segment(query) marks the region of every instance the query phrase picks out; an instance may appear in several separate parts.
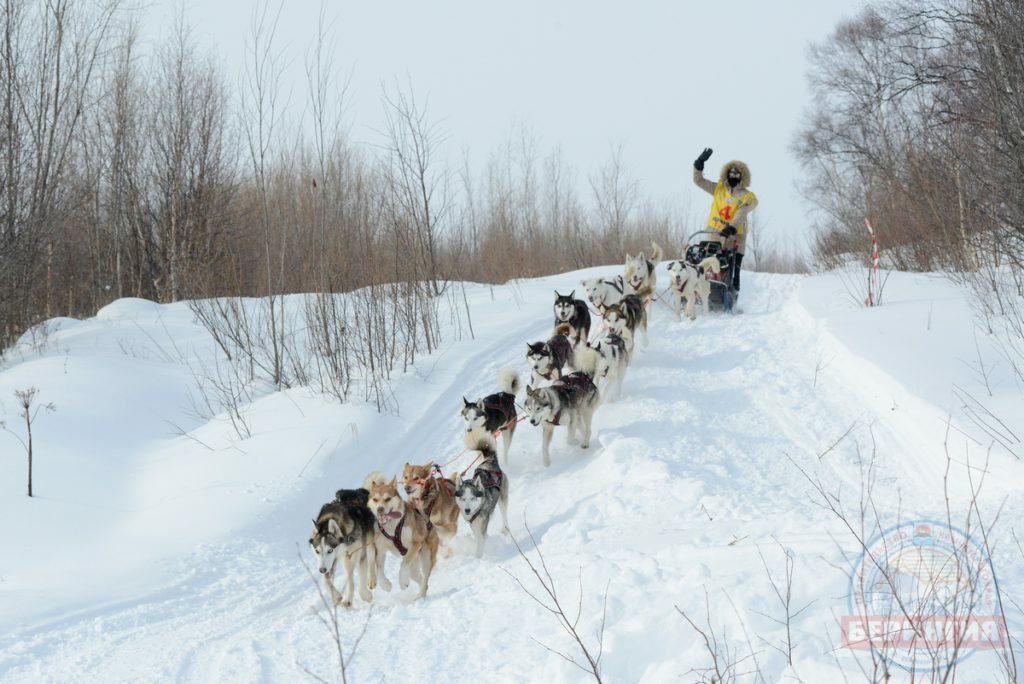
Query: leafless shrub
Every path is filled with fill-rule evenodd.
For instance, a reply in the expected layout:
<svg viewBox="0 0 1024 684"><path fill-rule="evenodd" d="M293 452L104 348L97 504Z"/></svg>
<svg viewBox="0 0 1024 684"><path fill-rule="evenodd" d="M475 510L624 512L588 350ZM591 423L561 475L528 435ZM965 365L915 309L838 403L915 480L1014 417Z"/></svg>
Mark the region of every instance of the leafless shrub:
<svg viewBox="0 0 1024 684"><path fill-rule="evenodd" d="M832 488L791 459L793 465L811 486L816 504L828 512L839 522L855 545L855 553L849 554L836 542L849 564L859 556L862 565L870 569L874 584L868 586L868 572L856 573L854 591L862 596L882 596L886 605L871 607L893 618L888 624L889 631L877 635L865 614L863 624L856 623L857 616L850 616L851 624L857 624L867 640L867 647L854 653L866 653L866 662L858 657L857 664L867 681L884 682L892 678L896 656L927 664L912 669L917 679L933 682L955 681L970 620L982 603L984 592L983 579L989 577L1002 624L1007 625L999 586L989 575L993 533L1000 511L990 518L983 515L978 501L988 467L987 460L980 468L967 459L964 468L969 489L965 506L957 507L950 491L950 477L953 464L947 440L946 469L944 475L944 520L938 524L955 540L954 533L981 543L981 560L973 557L967 548L954 547L941 567L928 571L938 574L917 585L917 595L909 597L901 589L898 558L883 532L905 523L899 499L895 513L886 512L879 504L876 487L879 466L874 436L871 432L871 448L866 457L855 442L860 476L859 490L852 501L839 489ZM1001 650L999 659L1002 681L1015 682L1017 676L1012 637L992 646ZM928 638L925 634L927 622L938 615L953 623L953 638Z"/></svg>
<svg viewBox="0 0 1024 684"><path fill-rule="evenodd" d="M601 623L596 635L596 645L589 646L579 632L578 627L582 612L583 592L581 567L579 577L579 594L575 615L570 617L561 601L553 578L530 528L526 526L527 533L538 557L539 567L526 554L513 535L512 539L519 555L526 563L540 588L538 592L532 591L515 575L503 568L527 596L555 618L559 625L575 644L584 661L583 664L571 655L542 644L546 650L560 657L594 678L598 683L602 682L600 666L603 653L605 623L607 612L608 586L604 591Z"/></svg>
<svg viewBox="0 0 1024 684"><path fill-rule="evenodd" d="M703 619L699 622L676 604L676 609L700 638L710 664L702 668L696 668L690 671L700 677L698 681L708 684L730 684L747 675L761 676L756 663L756 655L752 648L747 655L740 655L738 649L725 633L717 633L713 624L708 593L705 586L704 591L704 603L705 609Z"/></svg>
<svg viewBox="0 0 1024 684"><path fill-rule="evenodd" d="M209 362L195 361L190 366L195 384L195 392L190 392L190 399L195 416L205 421L211 420L223 414L228 418L237 437L243 440L251 437L252 431L247 412L253 398L253 385L251 377L245 375L244 366L232 361L222 361L216 356Z"/></svg>
<svg viewBox="0 0 1024 684"><path fill-rule="evenodd" d="M25 426L25 436L23 437L7 427L5 421L0 421L0 428L10 434L22 444L27 456L27 493L28 497L33 497L33 442L32 427L40 410L45 409L52 412L57 409L53 403L34 405L34 400L39 391L34 386L25 390L18 390L14 392L15 398L22 410L19 416L23 419Z"/></svg>
<svg viewBox="0 0 1024 684"><path fill-rule="evenodd" d="M758 546L758 554L762 562L762 566L782 609L782 618L761 614L785 629L785 640L780 644L767 643L785 656L789 665L793 666L793 652L796 646L792 632L792 621L816 601L811 601L798 608L793 604L793 583L795 568L795 558L792 550L785 547L779 542L775 540L785 559L785 564L783 577L777 580L771 570L762 550Z"/></svg>
<svg viewBox="0 0 1024 684"><path fill-rule="evenodd" d="M326 616L317 611L316 616L330 636L337 658L337 667L343 684L348 684L348 670L358 651L359 646L366 634L373 614L372 605L367 610L366 617L360 632L349 647L342 643L341 627L341 621L339 617L339 607L332 597L325 593L321 579L316 576L302 554L298 553L300 560L311 582L316 589L320 604ZM319 682L326 684L330 680L316 674L306 665L298 663L307 675Z"/></svg>
<svg viewBox="0 0 1024 684"><path fill-rule="evenodd" d="M317 384L322 392L329 394L343 402L348 400L352 382L351 370L352 366L348 323L347 304L345 298L327 293L319 293L314 295L307 295L305 299L305 318L309 344L308 349L315 368Z"/></svg>

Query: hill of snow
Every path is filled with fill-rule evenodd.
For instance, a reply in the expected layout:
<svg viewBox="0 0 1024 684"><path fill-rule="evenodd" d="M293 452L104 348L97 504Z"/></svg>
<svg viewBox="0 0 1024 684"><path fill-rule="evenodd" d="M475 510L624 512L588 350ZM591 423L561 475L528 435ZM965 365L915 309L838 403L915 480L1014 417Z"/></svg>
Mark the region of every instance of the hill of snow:
<svg viewBox="0 0 1024 684"><path fill-rule="evenodd" d="M978 504L991 527L990 552L1003 596L1024 601L1022 556L1011 532L1024 521L1020 435L1024 435L1024 393L999 347L976 326L963 293L938 276L893 274L882 308L856 308L836 274L807 277L745 273L742 314L680 322L660 303L651 309L650 346L638 346L619 401L598 408L590 450L569 447L557 430L550 469L540 463L540 429L520 424L511 451L510 525L530 560L544 561L583 638L595 651L603 628L602 671L607 682L698 682L712 659L684 613L727 645L746 681L859 679L869 656L840 646L840 619L850 611L850 573L863 550L812 485L818 483L856 514L868 481L877 515L887 525L918 519L946 520L947 501L961 527L973 483L985 476ZM399 415L379 415L371 405L337 403L303 389L264 393L245 409L252 436L240 440L225 416L209 418L196 408L197 370L217 358L217 347L186 305L119 299L88 321L57 320L44 342L16 349L0 371L0 417L10 432L25 436L13 391L36 387L38 402L55 404L34 420L35 498L25 497L25 452L12 434L0 433L0 682L263 681L340 680L334 648L305 561L310 520L339 487L358 486L369 471L397 473L405 462L450 461L462 450L461 400L495 392L498 370L512 365L526 381L525 342L547 338L554 289L569 291L586 275L617 272L611 266L493 287L467 286L475 339L451 340L394 383ZM439 558L426 600L414 601L415 585L341 612L341 643L350 647L366 629L349 665L349 681L403 682L451 677L492 682L579 682L588 675L561 655L582 658L556 620L521 589L540 590L525 561L494 523L484 558L476 560L467 528ZM961 664L959 682L996 682L999 653L979 651ZM791 612L792 665L787 662L784 610L775 591L786 571L786 549L793 559ZM1006 604L1010 633L1021 633L1021 611ZM451 467L465 467L474 457L465 453Z"/></svg>

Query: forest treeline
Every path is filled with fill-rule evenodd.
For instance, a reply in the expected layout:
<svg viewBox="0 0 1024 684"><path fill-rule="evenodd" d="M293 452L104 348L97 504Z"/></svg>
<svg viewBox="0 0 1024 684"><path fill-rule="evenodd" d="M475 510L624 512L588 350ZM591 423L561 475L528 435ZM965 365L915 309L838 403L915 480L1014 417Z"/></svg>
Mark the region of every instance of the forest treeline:
<svg viewBox="0 0 1024 684"><path fill-rule="evenodd" d="M382 88L385 126L377 145L353 145L344 124L346 65L336 63L329 21L322 10L302 57L286 57L277 45L275 8L265 5L250 18L242 75L226 73L222 60L199 44L184 15L155 47L142 48L140 13L117 0L4 0L0 18L3 125L0 147L0 346L7 346L29 327L53 316L88 316L118 297L141 297L161 302L225 295L265 296L299 292L345 292L372 284L426 282L427 296L437 296L450 280L495 282L622 260L625 250L639 250L654 240L682 248L686 223L677 211L653 206L625 166L621 148L610 147L607 163L582 179L557 151L545 152L527 130L514 130L483 166L454 166L439 155L445 135L406 83ZM302 63L304 82L296 83L287 66L296 59Z"/></svg>
<svg viewBox="0 0 1024 684"><path fill-rule="evenodd" d="M873 222L887 267L913 271L942 271L962 276L1002 267L1021 294L1024 238L1024 4L1016 0L903 0L895 2L875 2L839 25L828 39L810 48L810 84L815 100L793 145L804 169L803 194L818 209L813 251L816 263L824 268L839 265L852 255L867 256L865 218Z"/></svg>

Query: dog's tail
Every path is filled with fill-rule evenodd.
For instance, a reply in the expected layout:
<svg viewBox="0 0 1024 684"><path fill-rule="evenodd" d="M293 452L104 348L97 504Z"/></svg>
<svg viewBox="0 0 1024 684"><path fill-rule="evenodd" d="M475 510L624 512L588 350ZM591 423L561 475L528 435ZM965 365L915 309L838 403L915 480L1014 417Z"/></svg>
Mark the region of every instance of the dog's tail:
<svg viewBox="0 0 1024 684"><path fill-rule="evenodd" d="M465 442L466 446L471 450L479 451L483 454L485 458L497 458L496 446L495 441L491 433L482 428L477 428L466 433Z"/></svg>
<svg viewBox="0 0 1024 684"><path fill-rule="evenodd" d="M655 265L659 264L663 257L663 251L661 247L656 243L652 241L652 253L650 259Z"/></svg>
<svg viewBox="0 0 1024 684"><path fill-rule="evenodd" d="M717 256L712 255L702 260L699 265L702 268L706 271L711 271L716 274L720 274L720 263Z"/></svg>
<svg viewBox="0 0 1024 684"><path fill-rule="evenodd" d="M600 353L587 345L576 350L573 364L576 368L590 377L595 378L601 358Z"/></svg>
<svg viewBox="0 0 1024 684"><path fill-rule="evenodd" d="M568 337L572 334L572 326L567 323L561 323L554 328L553 335L560 335Z"/></svg>
<svg viewBox="0 0 1024 684"><path fill-rule="evenodd" d="M518 394L520 387L519 377L517 372L511 368L504 368L499 371L498 378L500 391L514 396Z"/></svg>
<svg viewBox="0 0 1024 684"><path fill-rule="evenodd" d="M375 471L367 475L363 483L363 488L367 490L371 489L375 485L381 485L389 483L390 481L386 476L379 472Z"/></svg>

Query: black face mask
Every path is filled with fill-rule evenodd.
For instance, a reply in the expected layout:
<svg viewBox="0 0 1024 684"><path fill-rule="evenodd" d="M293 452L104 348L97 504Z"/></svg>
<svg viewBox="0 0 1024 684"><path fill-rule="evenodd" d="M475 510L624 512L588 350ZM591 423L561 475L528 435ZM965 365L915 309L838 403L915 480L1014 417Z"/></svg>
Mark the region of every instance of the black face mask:
<svg viewBox="0 0 1024 684"><path fill-rule="evenodd" d="M727 183L730 188L734 188L738 186L742 178L740 174L735 174L731 173L727 175Z"/></svg>

